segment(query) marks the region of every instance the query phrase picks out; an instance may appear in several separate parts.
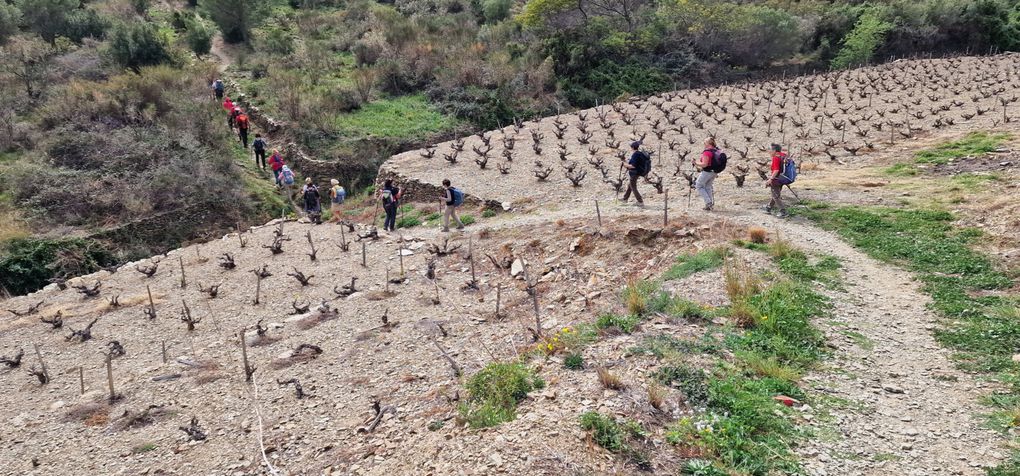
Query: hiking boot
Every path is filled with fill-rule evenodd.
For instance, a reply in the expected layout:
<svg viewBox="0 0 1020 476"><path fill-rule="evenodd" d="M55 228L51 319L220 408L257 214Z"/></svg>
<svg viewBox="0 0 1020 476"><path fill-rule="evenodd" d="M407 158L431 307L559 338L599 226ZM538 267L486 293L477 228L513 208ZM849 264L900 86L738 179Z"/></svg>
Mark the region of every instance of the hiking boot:
<svg viewBox="0 0 1020 476"><path fill-rule="evenodd" d="M768 206L764 206L761 208L765 213L769 214L772 214L772 208Z"/></svg>
<svg viewBox="0 0 1020 476"><path fill-rule="evenodd" d="M636 202L632 205L635 206L637 208L644 208L644 203L642 202Z"/></svg>
<svg viewBox="0 0 1020 476"><path fill-rule="evenodd" d="M449 228L443 228L442 227L441 232L445 232L448 233L450 231Z"/></svg>
<svg viewBox="0 0 1020 476"><path fill-rule="evenodd" d="M711 204L706 204L703 208L704 211L712 211L714 206L714 204L713 204L709 203Z"/></svg>
<svg viewBox="0 0 1020 476"><path fill-rule="evenodd" d="M464 225L461 225L456 228L458 230L463 230L465 228Z"/></svg>
<svg viewBox="0 0 1020 476"><path fill-rule="evenodd" d="M780 210L775 216L778 218L787 218L790 216L788 212L785 210Z"/></svg>

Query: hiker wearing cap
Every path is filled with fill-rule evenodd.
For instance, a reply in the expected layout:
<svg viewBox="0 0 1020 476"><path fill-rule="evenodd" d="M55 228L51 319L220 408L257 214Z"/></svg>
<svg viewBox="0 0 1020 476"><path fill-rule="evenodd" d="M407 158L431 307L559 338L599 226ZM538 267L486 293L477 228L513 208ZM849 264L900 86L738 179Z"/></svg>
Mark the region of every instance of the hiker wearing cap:
<svg viewBox="0 0 1020 476"><path fill-rule="evenodd" d="M315 185L310 177L305 179L305 184L302 189L302 195L304 203L304 208L306 213L313 222L317 223L321 223L321 196L316 185Z"/></svg>
<svg viewBox="0 0 1020 476"><path fill-rule="evenodd" d="M456 221L458 230L464 229L464 224L457 215L456 210L459 206L463 204L464 197L463 192L451 186L451 181L445 178L442 182L444 190L443 200L445 204L445 209L442 224L442 232L449 232L449 225L451 217Z"/></svg>
<svg viewBox="0 0 1020 476"><path fill-rule="evenodd" d="M628 170L629 178L629 185L622 199L623 202L627 202L632 192L638 207L643 206L643 200L641 195L637 189L637 185L639 178L647 176L651 167L651 159L648 154L640 150L641 141L635 141L631 143L632 155L628 162L621 165Z"/></svg>
<svg viewBox="0 0 1020 476"><path fill-rule="evenodd" d="M222 99L224 94L224 88L225 90L224 84L221 79L217 78L212 82L211 87L214 93L214 97L218 100Z"/></svg>
<svg viewBox="0 0 1020 476"><path fill-rule="evenodd" d="M331 187L329 191L329 195L331 200L331 212L332 216L331 220L336 222L340 221L341 207L346 197L345 189L342 187L337 179L331 179Z"/></svg>
<svg viewBox="0 0 1020 476"><path fill-rule="evenodd" d="M392 179L386 179L380 192L380 196L382 201L382 205L386 215L384 222L384 230L392 232L395 230L395 223L399 206L399 201L402 197L402 190L394 185Z"/></svg>
<svg viewBox="0 0 1020 476"><path fill-rule="evenodd" d="M711 211L714 206L714 192L713 183L719 172L715 167L720 152L716 145L715 137L709 137L704 140L704 148L703 153L696 158L693 163L694 167L700 171L695 182L695 188L705 203L704 210Z"/></svg>
<svg viewBox="0 0 1020 476"><path fill-rule="evenodd" d="M236 119L242 112L241 108L236 104L234 104L232 109L228 112L228 125L232 130L235 126Z"/></svg>
<svg viewBox="0 0 1020 476"><path fill-rule="evenodd" d="M239 112L235 118L235 123L238 129L239 138L244 148L247 149L248 145L248 135L250 124L249 117L243 110L239 110Z"/></svg>
<svg viewBox="0 0 1020 476"><path fill-rule="evenodd" d="M778 210L775 215L783 219L788 216L781 196L784 183L783 171L785 168L787 160L787 154L783 152L780 144L772 144L771 147L772 152L770 174L765 184L771 191L771 199L768 205L764 208L764 212L772 214L774 210Z"/></svg>
<svg viewBox="0 0 1020 476"><path fill-rule="evenodd" d="M254 152L256 165L262 170L265 170L266 166L266 152L267 144L260 134L256 132L255 138L252 144L252 148Z"/></svg>

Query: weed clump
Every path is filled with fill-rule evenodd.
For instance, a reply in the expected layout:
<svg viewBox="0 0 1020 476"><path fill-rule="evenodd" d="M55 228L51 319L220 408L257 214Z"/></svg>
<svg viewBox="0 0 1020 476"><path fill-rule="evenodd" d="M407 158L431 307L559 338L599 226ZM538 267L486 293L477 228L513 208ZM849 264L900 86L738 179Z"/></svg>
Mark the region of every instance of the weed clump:
<svg viewBox="0 0 1020 476"><path fill-rule="evenodd" d="M748 238L751 243L760 244L764 244L766 241L768 233L764 228L758 227L749 227L748 230Z"/></svg>
<svg viewBox="0 0 1020 476"><path fill-rule="evenodd" d="M653 378L663 385L671 386L681 391L684 395L688 404L695 406L700 406L705 404L708 400L708 389L706 376L703 371L685 366L679 365L675 366L667 366L660 369L653 374Z"/></svg>
<svg viewBox="0 0 1020 476"><path fill-rule="evenodd" d="M647 454L636 446L647 437L647 433L640 423L630 420L618 421L612 417L592 411L583 414L580 419L580 425L583 430L588 431L592 441L610 452L623 455L630 461L642 469L651 469L651 464Z"/></svg>
<svg viewBox="0 0 1020 476"><path fill-rule="evenodd" d="M628 334L634 332L637 328L639 324L639 320L635 315L623 316L615 314L607 313L598 317L595 324L596 328L603 331L612 330Z"/></svg>
<svg viewBox="0 0 1020 476"><path fill-rule="evenodd" d="M677 259L678 263L670 268L663 276L663 280L676 280L685 278L699 272L716 269L723 265L725 259L729 254L729 249L725 247L716 247L691 255L682 256Z"/></svg>
<svg viewBox="0 0 1020 476"><path fill-rule="evenodd" d="M469 379L466 386L469 396L467 402L461 405L459 410L462 417L473 428L491 427L515 419L517 406L531 391L544 388L545 382L533 370L522 363L505 363L495 362L489 364Z"/></svg>
<svg viewBox="0 0 1020 476"><path fill-rule="evenodd" d="M584 365L583 357L579 354L568 354L564 359L564 368L571 370L579 370L583 369Z"/></svg>
<svg viewBox="0 0 1020 476"><path fill-rule="evenodd" d="M597 367L596 370L598 378L604 388L614 390L621 390L627 387L622 381L619 376L613 373L606 368L602 367Z"/></svg>

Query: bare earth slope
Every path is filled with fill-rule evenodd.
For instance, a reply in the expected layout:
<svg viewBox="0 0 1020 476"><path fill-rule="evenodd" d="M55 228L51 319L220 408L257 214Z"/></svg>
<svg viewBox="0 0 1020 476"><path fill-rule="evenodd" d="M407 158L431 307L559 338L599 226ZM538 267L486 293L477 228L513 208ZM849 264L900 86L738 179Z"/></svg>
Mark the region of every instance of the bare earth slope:
<svg viewBox="0 0 1020 476"><path fill-rule="evenodd" d="M660 276L679 256L745 236L748 225L760 226L810 252L838 256L845 271L843 287L827 291L833 303L832 318L818 321L835 353L803 381L811 396L832 402L827 409L800 408L797 422L817 435L796 449L810 474L979 475L1006 455L1005 440L981 425L979 399L994 389L957 370L931 336L935 318L908 273L880 264L831 235L798 220L782 221L752 210L764 194L752 172L745 189L719 179L717 213L693 213L685 204L687 187L671 162L709 131L727 139L733 170L763 156L756 150L771 138L803 136L793 150L837 154L840 160L807 167L798 188L804 197L885 204L894 194L868 191L847 172L857 165L941 136L1016 124L993 124L1000 98L1011 108L1017 56L908 62L824 76L676 94L604 109L605 129L596 110L586 112L591 144L580 144L579 116L563 116L566 161L559 160L556 118L485 134L493 148L484 170L473 161L485 147L477 136L466 140L457 165L442 160L453 144L440 145L432 159L417 151L395 157L382 168L422 191L432 190L446 176L481 201L510 202L512 210L449 238L435 228L417 227L375 240L361 224L352 232L337 225L273 224L71 282L72 286L102 284L97 298L54 287L1 304L20 313L41 302L37 313L0 321L0 356L25 352L20 369L0 370L1 474L547 474L628 474L638 471L590 442L576 422L589 409L654 423L652 473L675 475L682 459L666 441L661 428L682 414L680 407L653 413L643 389L654 361L646 357L625 358L627 350L654 333L692 339L706 332L700 324L655 317L631 335L608 336L584 351L585 361L611 368L628 386L621 390L603 390L592 369L566 371L560 357L532 362L549 385L520 404L517 420L483 431L456 425L457 406L465 394L443 351L469 376L489 362L527 352L534 313L522 279L511 274L509 263L522 258L538 280L543 330L548 333L620 307L619 291L628 280ZM618 179L615 153L644 132L649 150L658 151L662 132L662 162L656 169L670 193L670 222L663 232L663 197L644 184L649 206L644 210L619 205L595 164L601 156L610 181ZM717 273L705 272L675 283L673 293L704 303L705 286L720 286ZM110 403L105 356L115 339L127 352L111 361L116 402ZM541 183L531 174L536 158L531 131L538 132L541 161L555 170ZM561 164L575 161L588 175L576 189L567 182ZM504 137L516 137L510 173L499 173ZM40 368L33 346L38 344L51 381L43 386L25 370ZM244 333L254 383L246 384L238 333ZM855 188L818 192L809 189L836 177ZM207 439L193 442L183 430L194 416ZM96 319L91 339L81 343L67 337ZM392 409L370 430L374 402ZM297 378L308 398L296 399L294 387L277 383ZM198 323L191 332L181 320L185 304ZM267 249L280 230L284 239L279 255ZM39 320L60 314L64 325L57 330ZM603 226L597 229L593 199L600 200ZM148 290L152 293L156 319L147 318ZM159 263L152 278L135 269ZM767 268L744 249L737 257ZM252 271L264 267L272 274L259 282ZM315 275L304 286L289 274ZM236 268L220 266L228 252ZM872 142L876 151L849 150ZM202 290L219 284L215 299ZM478 291L469 287L473 264ZM317 250L312 261L306 231ZM502 315L494 313L498 288ZM321 349L296 351L302 343ZM357 277L353 294L343 291ZM432 202L427 194L409 200ZM425 276L432 266L436 284Z"/></svg>

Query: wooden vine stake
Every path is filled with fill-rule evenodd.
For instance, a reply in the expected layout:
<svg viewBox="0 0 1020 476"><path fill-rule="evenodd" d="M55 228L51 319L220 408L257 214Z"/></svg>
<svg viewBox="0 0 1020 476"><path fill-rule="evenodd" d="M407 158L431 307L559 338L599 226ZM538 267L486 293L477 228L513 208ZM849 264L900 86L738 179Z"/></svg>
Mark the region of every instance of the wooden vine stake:
<svg viewBox="0 0 1020 476"><path fill-rule="evenodd" d="M602 226L602 221L600 209L599 202L598 200L595 200L595 206L597 218L597 222L600 230Z"/></svg>
<svg viewBox="0 0 1020 476"><path fill-rule="evenodd" d="M362 241L362 265L363 267L367 267L367 247L366 242Z"/></svg>
<svg viewBox="0 0 1020 476"><path fill-rule="evenodd" d="M168 359L167 357L167 353L166 340L162 340L161 343L161 350L162 364L166 364Z"/></svg>
<svg viewBox="0 0 1020 476"><path fill-rule="evenodd" d="M534 337L535 341L541 338L542 327L541 324L540 309L537 296L537 285L530 280L528 269L529 267L526 263L523 268L527 289L532 298L533 308L535 315L535 322Z"/></svg>
<svg viewBox="0 0 1020 476"><path fill-rule="evenodd" d="M83 367L79 365L78 370L79 375L80 391L80 395L84 395L85 391L83 372Z"/></svg>
<svg viewBox="0 0 1020 476"><path fill-rule="evenodd" d="M404 262L403 247L403 241L401 236L399 241L398 250L398 257L400 269L400 278L404 280L405 274Z"/></svg>
<svg viewBox="0 0 1020 476"><path fill-rule="evenodd" d="M42 357L38 344L33 344L35 352L40 364L41 370L47 382L49 382L50 378L47 367Z"/></svg>
<svg viewBox="0 0 1020 476"><path fill-rule="evenodd" d="M495 316L497 319L501 317L501 304L502 284L498 282L496 293L496 305Z"/></svg>
<svg viewBox="0 0 1020 476"><path fill-rule="evenodd" d="M180 285L181 289L185 289L187 285L185 270L183 263L183 259L180 255L179 258L179 263L181 270L181 276Z"/></svg>
<svg viewBox="0 0 1020 476"><path fill-rule="evenodd" d="M469 256L471 275L471 283L475 283L477 285L475 265L474 255L473 250L473 237L469 236Z"/></svg>
<svg viewBox="0 0 1020 476"><path fill-rule="evenodd" d="M663 221L663 228L666 228L668 224L668 188L664 190L664 198Z"/></svg>
<svg viewBox="0 0 1020 476"><path fill-rule="evenodd" d="M256 292L255 297L253 303L254 305L258 305L260 304L260 300L261 280L262 280L261 276L257 275L256 274L257 281Z"/></svg>
<svg viewBox="0 0 1020 476"><path fill-rule="evenodd" d="M256 369L250 365L246 348L245 335L243 328L239 334L240 338L240 342L242 353L243 362L245 377L245 381L249 383L252 381L252 377Z"/></svg>
<svg viewBox="0 0 1020 476"><path fill-rule="evenodd" d="M112 403L119 399L115 392L113 377L112 366L112 354L106 354L106 365L108 381L109 395L109 401Z"/></svg>

